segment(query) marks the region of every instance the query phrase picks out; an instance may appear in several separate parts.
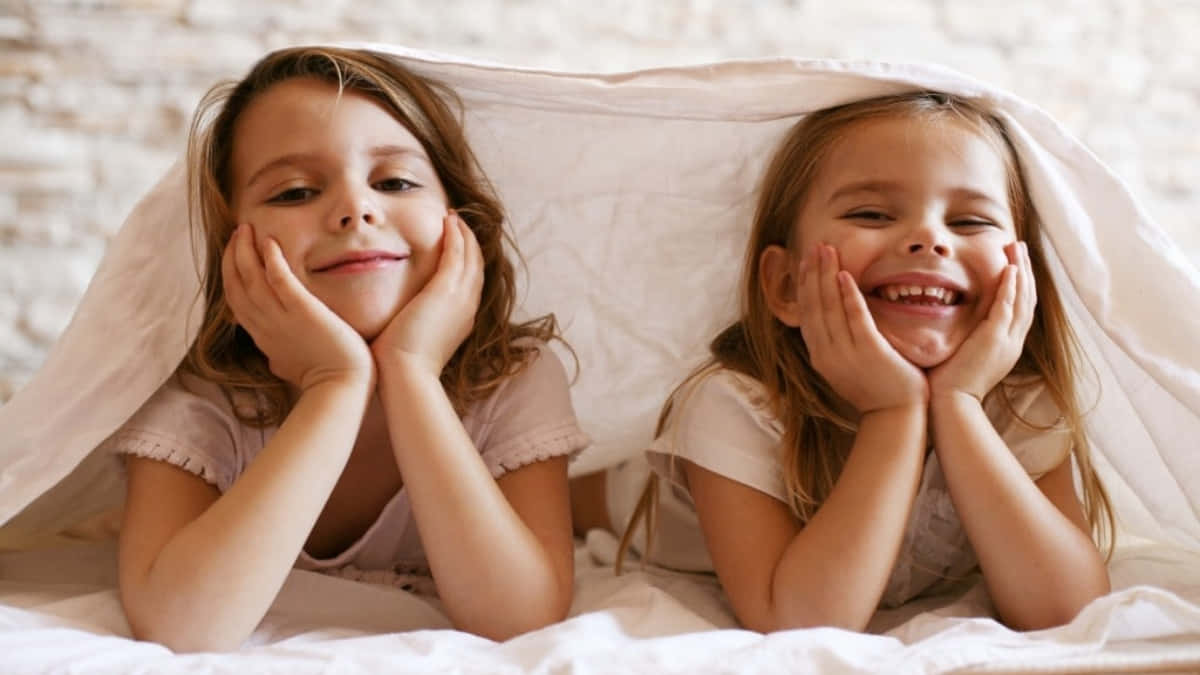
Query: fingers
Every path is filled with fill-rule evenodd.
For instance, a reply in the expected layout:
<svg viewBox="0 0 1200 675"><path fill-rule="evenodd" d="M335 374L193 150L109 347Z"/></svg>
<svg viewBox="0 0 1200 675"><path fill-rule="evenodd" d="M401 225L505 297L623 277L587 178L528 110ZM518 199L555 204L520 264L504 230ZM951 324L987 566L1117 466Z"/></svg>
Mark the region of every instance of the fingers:
<svg viewBox="0 0 1200 675"><path fill-rule="evenodd" d="M1012 333L1014 326L1013 318L1014 314L1014 306L1017 295L1018 273L1016 265L1008 264L1002 271L995 297L985 320L989 332L999 335L1008 335Z"/></svg>
<svg viewBox="0 0 1200 675"><path fill-rule="evenodd" d="M866 301L854 280L852 275L847 271L840 271L837 276L842 295L842 302L846 326L850 341L854 345L864 345L873 344L879 347L885 347L885 338L876 330L872 330L874 326L874 321L869 312Z"/></svg>
<svg viewBox="0 0 1200 675"><path fill-rule="evenodd" d="M236 241L236 229L223 251L221 268L223 288L227 303L234 316L235 323L240 323L247 300L244 297L244 285L237 268L234 253Z"/></svg>
<svg viewBox="0 0 1200 675"><path fill-rule="evenodd" d="M1036 286L1028 246L1025 242L1019 242L1019 281L1014 320L1015 328L1021 332L1022 336L1027 332L1033 321L1037 300Z"/></svg>
<svg viewBox="0 0 1200 675"><path fill-rule="evenodd" d="M305 305L307 300L312 296L295 275L288 264L277 241L272 238L268 238L263 247L262 255L264 267L264 276L268 286L284 311L293 311Z"/></svg>
<svg viewBox="0 0 1200 675"><path fill-rule="evenodd" d="M829 338L837 344L852 344L844 309L843 293L838 280L840 266L836 252L833 247L822 244L819 247L820 269L820 290L821 308Z"/></svg>
<svg viewBox="0 0 1200 675"><path fill-rule="evenodd" d="M481 248L473 233L465 221L455 214L462 232L466 258L464 268L464 276L466 280L466 287L476 298L482 289L484 278L484 261Z"/></svg>
<svg viewBox="0 0 1200 675"><path fill-rule="evenodd" d="M801 330L802 336L810 351L821 348L829 343L829 339L821 304L819 279L820 271L815 248L811 255L807 255L802 258L799 269L801 311L802 315Z"/></svg>
<svg viewBox="0 0 1200 675"><path fill-rule="evenodd" d="M464 293L469 297L477 300L483 284L483 257L481 249L470 226L456 212L452 211L444 218L444 232L443 249L435 277L429 283L437 290L448 293Z"/></svg>
<svg viewBox="0 0 1200 675"><path fill-rule="evenodd" d="M1003 302L1008 310L995 318L1004 329L1007 335L1015 339L1023 340L1032 322L1036 305L1036 284L1034 280L1027 243L1018 241L1004 247L1009 262L1004 271L994 304ZM990 312L988 320L993 320Z"/></svg>
<svg viewBox="0 0 1200 675"><path fill-rule="evenodd" d="M434 275L427 284L427 288L433 291L449 292L461 283L465 263L466 247L464 241L463 227L465 226L454 212L450 212L443 218L443 232L442 249Z"/></svg>
<svg viewBox="0 0 1200 675"><path fill-rule="evenodd" d="M238 227L231 236L222 263L225 287L227 298L239 321L243 323L260 315L268 304L264 295L265 281L262 274L261 263L254 245L252 229L247 224Z"/></svg>

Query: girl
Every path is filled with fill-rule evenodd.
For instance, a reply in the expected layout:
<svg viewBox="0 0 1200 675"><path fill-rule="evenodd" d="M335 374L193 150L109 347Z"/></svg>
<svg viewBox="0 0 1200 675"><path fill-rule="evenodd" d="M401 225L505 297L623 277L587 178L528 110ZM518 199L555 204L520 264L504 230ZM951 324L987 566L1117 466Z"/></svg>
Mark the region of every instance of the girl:
<svg viewBox="0 0 1200 675"><path fill-rule="evenodd" d="M765 177L745 262L741 317L712 340L710 361L686 378L668 400L647 459L671 487L660 492L652 477L625 532L622 554L643 512L658 535L649 557L669 567L715 571L741 624L759 631L826 625L862 630L876 609L942 590L978 566L999 616L1014 628L1031 629L1064 623L1110 587L1105 562L1088 534L1113 531L1108 499L1091 465L1075 396L1073 339L1040 247L1039 224L1004 124L974 102L934 93L915 93L857 102L812 113L796 125L779 148ZM624 522L634 503L627 487L638 466L631 461L604 478L581 478L577 527ZM582 501L589 493L608 497L611 512L597 512ZM1073 487L1073 469L1082 480L1082 506Z"/></svg>
<svg viewBox="0 0 1200 675"><path fill-rule="evenodd" d="M514 270L504 256L503 212L476 163L442 90L384 56L365 51L301 48L269 54L241 82L210 91L195 117L189 149L192 212L198 214L208 255L203 281L206 309L199 335L178 372L107 442L127 457L128 489L119 552L120 597L135 636L186 651L237 647L261 620L293 566L319 570L349 568L431 573L448 617L461 629L499 640L563 619L572 599L573 557L566 469L567 457L588 442L576 423L562 366L544 343L558 334L552 317L514 324Z"/></svg>

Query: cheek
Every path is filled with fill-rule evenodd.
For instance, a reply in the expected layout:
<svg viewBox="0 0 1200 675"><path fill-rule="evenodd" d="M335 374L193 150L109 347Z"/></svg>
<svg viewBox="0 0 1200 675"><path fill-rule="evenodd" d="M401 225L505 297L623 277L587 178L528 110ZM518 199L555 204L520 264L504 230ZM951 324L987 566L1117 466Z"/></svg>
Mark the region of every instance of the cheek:
<svg viewBox="0 0 1200 675"><path fill-rule="evenodd" d="M994 299L1000 283L1004 269L1010 263L1002 250L997 253L985 256L975 267L981 292L981 298L985 307L989 307Z"/></svg>
<svg viewBox="0 0 1200 675"><path fill-rule="evenodd" d="M305 253L308 247L306 242L299 237L294 229L256 226L255 231L255 239L261 256L265 255L267 242L272 239L277 243L284 258L293 272L301 279L305 279Z"/></svg>
<svg viewBox="0 0 1200 675"><path fill-rule="evenodd" d="M879 249L867 236L853 236L849 234L842 234L838 236L829 237L826 242L832 246L837 251L840 268L849 271L856 280L861 278L863 273L878 255Z"/></svg>

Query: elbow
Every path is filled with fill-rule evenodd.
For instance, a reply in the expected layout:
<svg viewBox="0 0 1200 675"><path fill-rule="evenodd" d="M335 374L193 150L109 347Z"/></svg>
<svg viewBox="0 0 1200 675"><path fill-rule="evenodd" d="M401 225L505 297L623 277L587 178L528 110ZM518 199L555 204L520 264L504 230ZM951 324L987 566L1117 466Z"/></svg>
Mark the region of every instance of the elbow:
<svg viewBox="0 0 1200 675"><path fill-rule="evenodd" d="M1033 631L1054 628L1071 623L1085 607L1095 600L1109 593L1110 587L1109 577L1105 574L1088 584L1075 586L1057 594L1049 594L1044 601L1020 611L1015 609L1001 613L1001 620L1012 629L1022 631Z"/></svg>
<svg viewBox="0 0 1200 675"><path fill-rule="evenodd" d="M133 637L137 640L157 643L176 653L219 652L229 652L237 650L243 641L190 632L184 633L177 631L133 628L131 623Z"/></svg>
<svg viewBox="0 0 1200 675"><path fill-rule="evenodd" d="M457 629L475 634L497 642L503 642L521 635L561 622L567 618L573 599L573 584L569 580L565 586L560 585L552 591L547 590L539 594L533 593L525 596L529 600L494 605L497 609L492 609L474 617L451 618Z"/></svg>
<svg viewBox="0 0 1200 675"><path fill-rule="evenodd" d="M526 607L523 611L503 616L494 616L489 620L476 626L466 625L459 626L460 630L464 630L497 642L503 642L527 633L561 622L567 617L569 605L560 607Z"/></svg>
<svg viewBox="0 0 1200 675"><path fill-rule="evenodd" d="M863 619L845 616L806 616L783 620L775 620L768 623L763 628L751 628L763 633L787 630L814 628L832 628L856 632L864 632L868 624L869 618Z"/></svg>
<svg viewBox="0 0 1200 675"><path fill-rule="evenodd" d="M165 620L138 619L126 609L126 613L133 639L140 641L157 643L176 653L215 652L228 652L237 650L245 640L240 638L234 636L215 634L209 631L180 628Z"/></svg>
<svg viewBox="0 0 1200 675"><path fill-rule="evenodd" d="M738 619L743 627L761 633L768 633L787 630L814 628L833 628L857 632L864 632L874 612L857 612L845 605L822 607L808 605L802 608L792 608L789 612L778 606L769 607L766 611L753 616L739 614Z"/></svg>
<svg viewBox="0 0 1200 675"><path fill-rule="evenodd" d="M176 653L211 652L225 652L238 650L248 635L236 635L229 631L215 631L178 616L171 616L168 612L156 611L145 603L132 602L126 597L122 597L122 606L134 640L157 643Z"/></svg>
<svg viewBox="0 0 1200 675"><path fill-rule="evenodd" d="M481 637L502 643L527 633L531 633L547 626L551 626L566 619L566 610L561 613L528 613L518 617L510 617L507 621L499 622L492 626L483 627L478 631L469 631Z"/></svg>

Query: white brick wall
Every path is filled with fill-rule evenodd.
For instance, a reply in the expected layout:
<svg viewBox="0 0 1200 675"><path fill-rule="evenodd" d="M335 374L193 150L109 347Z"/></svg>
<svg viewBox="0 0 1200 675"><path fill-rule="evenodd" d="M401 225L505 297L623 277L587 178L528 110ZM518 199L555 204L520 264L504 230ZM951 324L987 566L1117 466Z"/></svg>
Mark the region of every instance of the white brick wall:
<svg viewBox="0 0 1200 675"><path fill-rule="evenodd" d="M346 39L390 42L520 65L606 71L744 57L788 56L937 61L1010 89L1049 110L1119 173L1199 265L1200 231L1193 223L1200 208L1200 40L1200 0L591 0L438 0L0 0L0 401L6 400L36 369L73 310L112 233L135 202L181 151L187 121L200 94L216 79L238 75L268 49L296 43Z"/></svg>

